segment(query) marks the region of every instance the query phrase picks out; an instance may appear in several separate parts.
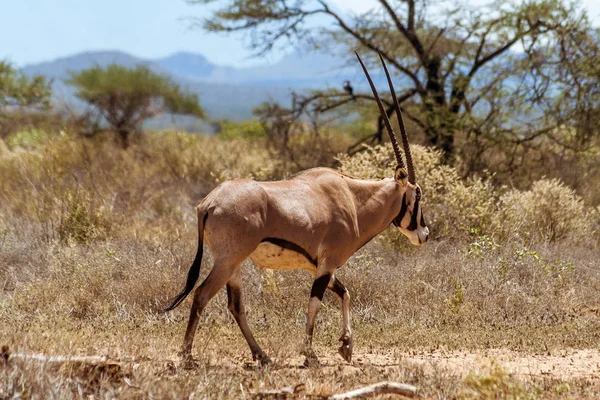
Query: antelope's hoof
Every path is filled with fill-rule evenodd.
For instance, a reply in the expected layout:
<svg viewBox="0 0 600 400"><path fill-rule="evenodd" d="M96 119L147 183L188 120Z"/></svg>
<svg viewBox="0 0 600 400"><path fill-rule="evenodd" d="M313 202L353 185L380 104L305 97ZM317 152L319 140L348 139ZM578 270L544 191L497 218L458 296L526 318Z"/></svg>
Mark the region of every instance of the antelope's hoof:
<svg viewBox="0 0 600 400"><path fill-rule="evenodd" d="M198 364L191 356L183 356L182 359L182 368L185 369L189 370L198 368L199 365Z"/></svg>
<svg viewBox="0 0 600 400"><path fill-rule="evenodd" d="M318 358L312 349L305 349L307 350L303 351L303 355L306 357L303 366L307 368L317 368L321 366L320 362L319 362Z"/></svg>
<svg viewBox="0 0 600 400"><path fill-rule="evenodd" d="M253 359L254 361L258 361L261 366L265 366L270 365L272 364L272 360L263 352L259 352L261 353L253 354Z"/></svg>
<svg viewBox="0 0 600 400"><path fill-rule="evenodd" d="M340 338L340 341L342 341L342 344L338 349L339 354L341 355L343 359L349 363L351 363L353 347L352 339L350 336L344 335Z"/></svg>
<svg viewBox="0 0 600 400"><path fill-rule="evenodd" d="M304 361L303 366L306 368L319 368L321 365L317 357L309 357L307 356Z"/></svg>
<svg viewBox="0 0 600 400"><path fill-rule="evenodd" d="M182 368L187 369L194 369L198 367L198 365L194 360L192 356L191 350L189 350L184 347L178 354L181 360Z"/></svg>

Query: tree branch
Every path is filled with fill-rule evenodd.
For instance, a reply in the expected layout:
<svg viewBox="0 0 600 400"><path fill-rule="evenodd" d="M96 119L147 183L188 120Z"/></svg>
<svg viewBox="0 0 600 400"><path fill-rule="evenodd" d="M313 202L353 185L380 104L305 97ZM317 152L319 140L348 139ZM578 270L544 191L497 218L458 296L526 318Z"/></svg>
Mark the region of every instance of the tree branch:
<svg viewBox="0 0 600 400"><path fill-rule="evenodd" d="M425 52L421 42L414 30L414 0L409 0L409 15L408 17L409 25L408 29L404 26L390 5L387 0L379 0L394 22L397 28L411 44L418 56L423 66L425 66Z"/></svg>
<svg viewBox="0 0 600 400"><path fill-rule="evenodd" d="M528 34L535 30L542 24L539 20L527 30L516 35L504 45L480 59L479 58L483 44L485 40L485 36L489 31L485 33L483 38L474 63L468 75L471 77L476 73L478 69L491 60L495 58L500 55L506 51L519 40Z"/></svg>
<svg viewBox="0 0 600 400"><path fill-rule="evenodd" d="M417 89L420 93L425 93L425 90L416 74L400 64L384 50L376 46L365 38L357 33L355 30L351 29L339 15L329 9L326 3L321 0L317 0L323 7L322 12L331 16L336 20L339 26L357 40L364 46L374 51L382 54L383 58L414 81L414 83Z"/></svg>

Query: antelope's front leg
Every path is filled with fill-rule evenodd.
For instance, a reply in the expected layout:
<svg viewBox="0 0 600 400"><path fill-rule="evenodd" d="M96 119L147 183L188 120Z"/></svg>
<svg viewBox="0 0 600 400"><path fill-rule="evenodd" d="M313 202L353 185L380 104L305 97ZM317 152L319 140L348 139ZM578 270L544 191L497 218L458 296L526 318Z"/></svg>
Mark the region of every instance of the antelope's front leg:
<svg viewBox="0 0 600 400"><path fill-rule="evenodd" d="M312 286L308 307L306 330L306 335L303 353L306 356L305 365L309 367L319 366L319 362L317 357L312 348L312 341L315 321L317 314L320 309L324 293L330 283L332 274L328 273L317 275Z"/></svg>
<svg viewBox="0 0 600 400"><path fill-rule="evenodd" d="M339 340L343 343L338 350L339 354L349 363L351 362L353 348L352 335L350 324L350 296L348 291L342 283L334 276L327 287L336 293L340 299L342 304L343 324L343 330L342 335Z"/></svg>

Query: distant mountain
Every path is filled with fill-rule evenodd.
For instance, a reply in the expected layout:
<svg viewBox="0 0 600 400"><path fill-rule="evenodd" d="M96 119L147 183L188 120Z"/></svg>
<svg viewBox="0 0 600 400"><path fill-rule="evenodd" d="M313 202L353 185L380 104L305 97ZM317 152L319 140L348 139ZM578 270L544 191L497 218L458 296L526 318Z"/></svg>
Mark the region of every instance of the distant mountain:
<svg viewBox="0 0 600 400"><path fill-rule="evenodd" d="M251 118L253 108L266 101L276 101L287 106L290 102L290 88L283 86L267 86L242 82L231 84L222 83L218 80L202 79L191 79L185 71L201 71L201 64L206 69L216 68L201 56L187 57L182 53L157 61L141 59L122 52L103 51L82 53L48 62L25 66L21 70L28 75L42 74L54 80L53 87L56 100L79 107L84 107L74 96L74 90L65 83L71 72L77 72L97 65L104 66L114 63L130 67L141 64L145 65L159 73L171 75L173 79L186 88L199 94L201 103L210 117L215 119L224 118L235 120L241 120ZM172 120L163 118L167 126L172 126Z"/></svg>
<svg viewBox="0 0 600 400"><path fill-rule="evenodd" d="M156 61L157 64L172 73L192 80L215 83L244 84L250 84L262 86L305 87L322 87L326 85L341 86L343 82L356 72L348 68L341 68L343 61L329 55L316 53L298 54L289 55L273 65L242 68L238 68L227 66L219 66L211 63L202 55L181 52Z"/></svg>
<svg viewBox="0 0 600 400"><path fill-rule="evenodd" d="M131 67L139 64L152 65L160 68L158 64L153 65L153 61L144 60L122 52L116 51L99 51L95 52L86 52L64 57L51 61L24 66L21 70L28 75L42 74L55 79L66 79L71 71L76 72L98 65L103 67L112 64L119 64L127 67Z"/></svg>
<svg viewBox="0 0 600 400"><path fill-rule="evenodd" d="M341 88L345 80L356 82L355 87L366 89L362 72L357 68L350 68L343 65L343 60L332 55L315 53L291 54L272 65L239 68L213 64L200 54L180 52L161 59L151 60L143 59L118 51L96 51L81 53L47 62L25 66L21 70L28 75L42 74L54 79L54 93L57 101L80 107L85 106L75 98L73 89L65 83L71 72L77 72L97 65L103 67L113 63L130 67L142 64L159 73L169 75L182 86L199 94L201 103L211 118L215 119L226 118L234 120L241 120L251 118L253 109L265 101L274 101L286 106L290 105L292 89L300 92L311 89L330 87ZM171 126L182 118L161 118L160 127ZM373 77L377 84L384 84L381 75L374 71Z"/></svg>
<svg viewBox="0 0 600 400"><path fill-rule="evenodd" d="M213 71L218 68L217 65L210 63L203 55L185 52L180 52L158 60L156 62L174 75L193 80L204 80L208 79Z"/></svg>

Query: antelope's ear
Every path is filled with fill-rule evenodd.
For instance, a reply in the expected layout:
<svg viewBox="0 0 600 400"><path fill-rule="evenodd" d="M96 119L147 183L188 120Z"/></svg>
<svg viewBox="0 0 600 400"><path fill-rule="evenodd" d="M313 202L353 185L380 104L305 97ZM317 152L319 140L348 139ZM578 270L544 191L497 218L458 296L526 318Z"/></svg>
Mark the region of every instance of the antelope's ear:
<svg viewBox="0 0 600 400"><path fill-rule="evenodd" d="M400 167L397 167L396 171L394 176L395 180L403 186L406 186L408 182L407 180L408 176L407 172L404 168Z"/></svg>

